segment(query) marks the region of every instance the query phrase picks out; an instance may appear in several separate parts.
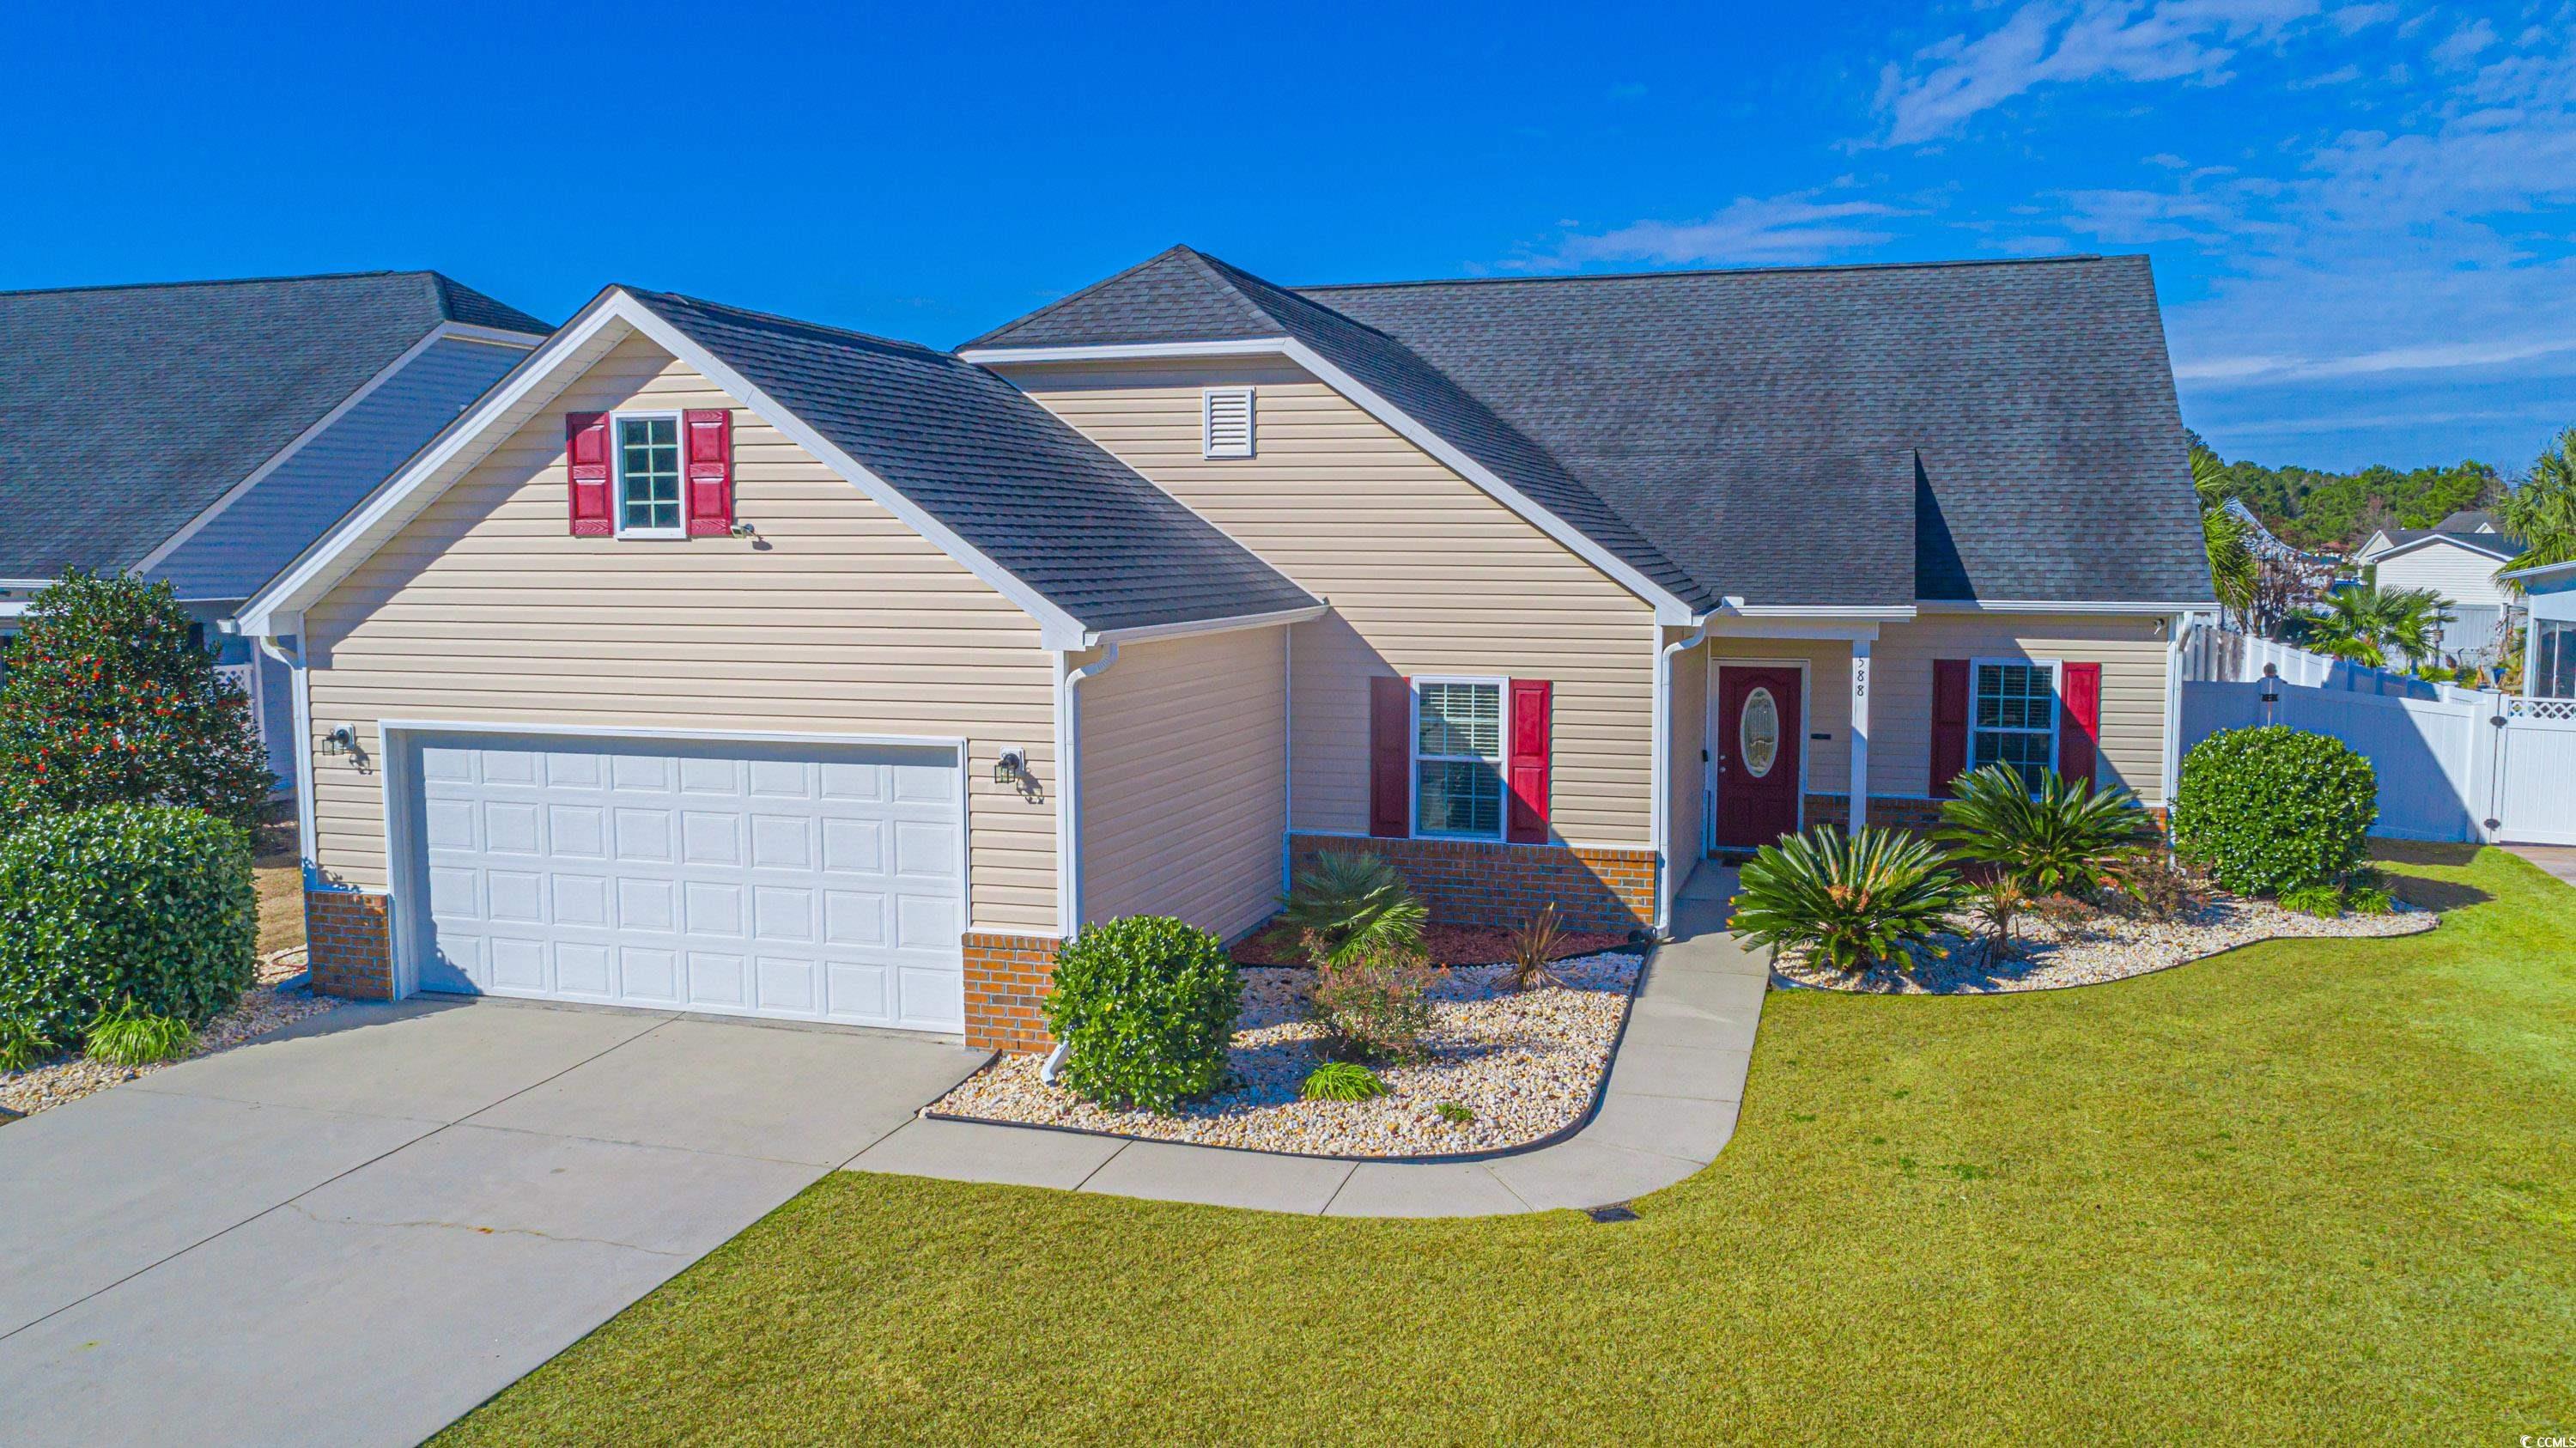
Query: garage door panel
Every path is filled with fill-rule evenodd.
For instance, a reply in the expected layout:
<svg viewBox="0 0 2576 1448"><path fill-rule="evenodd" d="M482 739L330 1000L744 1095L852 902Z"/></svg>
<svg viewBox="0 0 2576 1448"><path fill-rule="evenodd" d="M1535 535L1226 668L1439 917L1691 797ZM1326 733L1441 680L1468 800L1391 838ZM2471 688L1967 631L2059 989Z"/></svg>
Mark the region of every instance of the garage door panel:
<svg viewBox="0 0 2576 1448"><path fill-rule="evenodd" d="M457 740L432 736L414 750L415 853L430 902L419 953L423 986L955 1031L963 1028L957 774L953 749L685 744L661 741Z"/></svg>

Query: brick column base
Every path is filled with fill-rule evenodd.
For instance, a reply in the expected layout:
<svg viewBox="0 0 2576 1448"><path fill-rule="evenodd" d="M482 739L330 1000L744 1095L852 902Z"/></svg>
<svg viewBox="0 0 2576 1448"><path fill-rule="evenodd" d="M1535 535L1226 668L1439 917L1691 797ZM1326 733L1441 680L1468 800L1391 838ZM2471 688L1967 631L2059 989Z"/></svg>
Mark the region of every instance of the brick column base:
<svg viewBox="0 0 2576 1448"><path fill-rule="evenodd" d="M394 994L390 939L390 898L351 890L306 890L305 907L311 987L315 993L359 999L389 1000Z"/></svg>
<svg viewBox="0 0 2576 1448"><path fill-rule="evenodd" d="M1654 917L1656 864L1652 850L1505 844L1489 842L1292 835L1293 868L1302 872L1319 852L1336 851L1376 854L1389 861L1423 900L1435 922L1515 926L1554 902L1567 928L1624 932L1649 927Z"/></svg>
<svg viewBox="0 0 2576 1448"><path fill-rule="evenodd" d="M1050 984L1059 940L1046 937L969 933L963 937L966 1041L971 1048L1021 1052L1048 1050L1053 1044L1044 1024L1043 1001Z"/></svg>

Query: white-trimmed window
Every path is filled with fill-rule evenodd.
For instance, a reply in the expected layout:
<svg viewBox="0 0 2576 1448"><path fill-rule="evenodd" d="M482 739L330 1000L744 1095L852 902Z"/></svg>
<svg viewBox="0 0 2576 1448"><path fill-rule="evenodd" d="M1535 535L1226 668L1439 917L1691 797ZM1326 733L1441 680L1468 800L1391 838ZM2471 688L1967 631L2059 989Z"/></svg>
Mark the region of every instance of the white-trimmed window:
<svg viewBox="0 0 2576 1448"><path fill-rule="evenodd" d="M2576 699L2576 621L2553 619L2535 619L2532 623L2526 663L2526 698Z"/></svg>
<svg viewBox="0 0 2576 1448"><path fill-rule="evenodd" d="M617 535L627 537L684 537L681 419L678 413L618 413L611 419Z"/></svg>
<svg viewBox="0 0 2576 1448"><path fill-rule="evenodd" d="M2044 774L2056 766L2058 710L2057 662L2020 659L1983 659L1973 661L1968 763L1971 770L2002 762L2015 770L2035 793Z"/></svg>
<svg viewBox="0 0 2576 1448"><path fill-rule="evenodd" d="M1254 457L1255 391L1249 387L1203 388L1202 397L1202 454L1206 459Z"/></svg>
<svg viewBox="0 0 2576 1448"><path fill-rule="evenodd" d="M1421 836L1499 840L1504 835L1506 805L1503 772L1506 735L1506 682L1498 678L1417 678L1414 683L1414 831Z"/></svg>

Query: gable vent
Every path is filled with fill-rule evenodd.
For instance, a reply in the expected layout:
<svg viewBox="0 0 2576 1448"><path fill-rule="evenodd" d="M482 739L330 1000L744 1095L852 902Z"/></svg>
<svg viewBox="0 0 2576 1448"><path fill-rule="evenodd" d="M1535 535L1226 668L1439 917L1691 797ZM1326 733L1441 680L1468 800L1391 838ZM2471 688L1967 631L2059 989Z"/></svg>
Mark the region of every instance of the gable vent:
<svg viewBox="0 0 2576 1448"><path fill-rule="evenodd" d="M1250 388L1211 388L1203 390L1203 456L1207 458L1248 458L1254 455L1254 390Z"/></svg>

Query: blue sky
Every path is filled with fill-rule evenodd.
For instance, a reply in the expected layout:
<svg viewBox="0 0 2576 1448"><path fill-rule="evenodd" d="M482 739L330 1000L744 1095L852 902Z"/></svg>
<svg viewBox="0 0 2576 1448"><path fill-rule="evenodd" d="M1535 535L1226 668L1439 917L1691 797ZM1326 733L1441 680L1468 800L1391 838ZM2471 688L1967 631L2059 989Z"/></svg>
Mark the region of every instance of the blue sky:
<svg viewBox="0 0 2576 1448"><path fill-rule="evenodd" d="M2486 7L2286 0L2008 1L1939 7L1371 7L667 6L491 6L464 0L430 9L338 5L225 16L192 7L22 7L0 117L11 143L0 287L432 266L547 317L563 317L607 281L630 281L947 346L1180 240L1284 282L2146 250L2154 256L2187 419L2232 456L2333 467L2482 458L2517 469L2576 416L2576 15L2567 4Z"/></svg>

